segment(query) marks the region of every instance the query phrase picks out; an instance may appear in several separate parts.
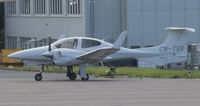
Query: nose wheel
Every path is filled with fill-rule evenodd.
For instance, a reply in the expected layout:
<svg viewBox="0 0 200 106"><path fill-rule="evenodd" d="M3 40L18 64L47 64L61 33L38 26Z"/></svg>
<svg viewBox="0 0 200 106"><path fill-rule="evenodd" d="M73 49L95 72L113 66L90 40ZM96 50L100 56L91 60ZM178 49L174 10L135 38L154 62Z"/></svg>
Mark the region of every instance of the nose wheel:
<svg viewBox="0 0 200 106"><path fill-rule="evenodd" d="M37 81L41 81L43 77L42 78L42 74L44 71L44 66L43 64L40 71L41 72L35 75L35 80Z"/></svg>
<svg viewBox="0 0 200 106"><path fill-rule="evenodd" d="M42 79L43 78L41 73L39 73L35 75L35 80L37 81L41 81Z"/></svg>

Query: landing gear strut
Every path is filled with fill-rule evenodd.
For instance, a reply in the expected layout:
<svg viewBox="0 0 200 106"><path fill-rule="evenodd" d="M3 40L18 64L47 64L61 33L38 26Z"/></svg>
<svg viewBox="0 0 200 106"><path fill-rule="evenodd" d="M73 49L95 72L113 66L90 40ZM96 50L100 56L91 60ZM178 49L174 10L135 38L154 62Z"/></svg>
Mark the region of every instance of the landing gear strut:
<svg viewBox="0 0 200 106"><path fill-rule="evenodd" d="M68 76L70 80L76 80L77 76L76 77L76 73L73 72L73 66L68 66L67 69L67 78Z"/></svg>
<svg viewBox="0 0 200 106"><path fill-rule="evenodd" d="M89 76L90 75L86 74L86 65L84 64L80 65L79 64L80 70L80 75L82 80L85 81L89 80Z"/></svg>
<svg viewBox="0 0 200 106"><path fill-rule="evenodd" d="M80 78L84 81L90 80L89 79L89 74L86 74L87 78L82 78L84 77Z"/></svg>
<svg viewBox="0 0 200 106"><path fill-rule="evenodd" d="M41 81L43 77L42 78L42 74L44 71L44 66L43 64L40 70L40 73L36 74L35 77L36 82L37 81Z"/></svg>

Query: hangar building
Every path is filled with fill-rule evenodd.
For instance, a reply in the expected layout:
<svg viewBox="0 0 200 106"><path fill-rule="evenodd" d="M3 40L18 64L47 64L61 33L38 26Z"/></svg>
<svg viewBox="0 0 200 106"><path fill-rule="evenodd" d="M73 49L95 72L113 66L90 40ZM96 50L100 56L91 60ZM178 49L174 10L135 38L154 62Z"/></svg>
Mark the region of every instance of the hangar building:
<svg viewBox="0 0 200 106"><path fill-rule="evenodd" d="M200 25L200 0L18 0L14 1L9 1L5 3L5 29L6 41L5 48L10 49L20 48L24 49L32 47L31 43L26 42L38 42L33 46L39 46L46 45L48 41L47 39L50 35L53 39L57 39L60 34L65 34L69 36L83 36L92 37L100 39L106 38L105 40L112 43L115 41L118 36L123 30L128 30L129 32L124 46L131 48L146 47L158 45L162 43L166 37L167 33L163 28L171 26L182 27L194 27L198 32L191 34L189 38L190 42L200 42L200 31L199 33Z"/></svg>
<svg viewBox="0 0 200 106"><path fill-rule="evenodd" d="M12 49L16 48L20 48L24 49L29 48L29 45L25 45L27 41L37 39L37 41L41 41L38 46L46 45L46 40L50 35L53 39L57 39L60 34L65 34L68 36L85 36L94 37L102 39L106 36L111 35L110 39L113 40L117 37L122 30L121 25L121 10L120 6L122 1L118 0L17 0L15 1L11 1L7 2L5 7L6 15L5 19L6 27L6 48Z"/></svg>

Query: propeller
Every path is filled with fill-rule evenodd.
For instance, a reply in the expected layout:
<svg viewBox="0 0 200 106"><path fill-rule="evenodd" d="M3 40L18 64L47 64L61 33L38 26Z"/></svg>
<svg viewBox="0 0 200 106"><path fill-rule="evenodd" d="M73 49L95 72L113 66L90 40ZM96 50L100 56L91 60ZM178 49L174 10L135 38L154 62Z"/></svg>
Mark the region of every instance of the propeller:
<svg viewBox="0 0 200 106"><path fill-rule="evenodd" d="M55 50L52 51L51 45L52 41L51 37L48 37L48 42L49 40L48 45L48 51L43 53L42 56L44 56L48 58L50 63L51 64L55 65L55 60L60 57L62 57L62 55L61 51L58 50L54 51Z"/></svg>
<svg viewBox="0 0 200 106"><path fill-rule="evenodd" d="M52 38L50 37L48 37L48 51L42 54L43 56L48 57L50 63L53 64L54 64L53 59L54 61L54 52L53 54L51 46L52 40Z"/></svg>

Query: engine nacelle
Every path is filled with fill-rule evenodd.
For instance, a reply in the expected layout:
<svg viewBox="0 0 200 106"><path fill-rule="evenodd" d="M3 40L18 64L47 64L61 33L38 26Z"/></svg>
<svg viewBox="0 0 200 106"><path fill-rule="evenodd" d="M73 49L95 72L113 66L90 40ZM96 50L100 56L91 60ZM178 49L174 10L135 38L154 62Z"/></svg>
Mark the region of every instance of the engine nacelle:
<svg viewBox="0 0 200 106"><path fill-rule="evenodd" d="M54 58L54 62L53 60L54 64L55 65L62 66L66 66L66 64L71 64L73 62L73 58L69 57L60 57L58 58Z"/></svg>

